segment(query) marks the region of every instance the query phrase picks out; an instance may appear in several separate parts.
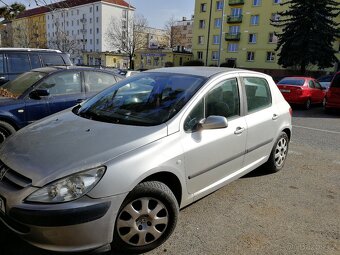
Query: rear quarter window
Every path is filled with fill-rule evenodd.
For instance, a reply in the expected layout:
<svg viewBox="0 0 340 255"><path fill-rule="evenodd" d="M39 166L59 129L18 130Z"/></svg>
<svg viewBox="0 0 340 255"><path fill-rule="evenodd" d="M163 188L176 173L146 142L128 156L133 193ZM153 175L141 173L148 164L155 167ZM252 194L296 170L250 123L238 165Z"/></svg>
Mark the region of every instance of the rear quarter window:
<svg viewBox="0 0 340 255"><path fill-rule="evenodd" d="M61 55L59 54L41 54L41 56L44 66L64 66L65 64L65 63Z"/></svg>

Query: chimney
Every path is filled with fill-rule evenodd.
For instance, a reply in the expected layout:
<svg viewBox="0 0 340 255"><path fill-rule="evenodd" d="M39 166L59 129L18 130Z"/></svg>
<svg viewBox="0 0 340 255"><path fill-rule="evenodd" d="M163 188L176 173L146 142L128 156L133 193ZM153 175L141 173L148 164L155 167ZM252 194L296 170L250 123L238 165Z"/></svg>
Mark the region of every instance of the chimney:
<svg viewBox="0 0 340 255"><path fill-rule="evenodd" d="M184 18L183 16L182 21L186 21L187 20L185 16Z"/></svg>

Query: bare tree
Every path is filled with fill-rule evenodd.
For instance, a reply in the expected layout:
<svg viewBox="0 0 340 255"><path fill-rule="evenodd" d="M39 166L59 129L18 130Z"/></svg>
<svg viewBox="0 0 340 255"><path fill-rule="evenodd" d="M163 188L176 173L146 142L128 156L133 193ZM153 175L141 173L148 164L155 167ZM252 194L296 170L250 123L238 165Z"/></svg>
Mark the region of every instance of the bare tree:
<svg viewBox="0 0 340 255"><path fill-rule="evenodd" d="M177 21L175 17L173 16L166 21L165 25L164 29L165 28L167 35L169 38L170 44L170 48L175 48L176 46L180 46L183 44L181 36L181 30L176 27Z"/></svg>
<svg viewBox="0 0 340 255"><path fill-rule="evenodd" d="M140 15L135 15L132 17L127 17L126 21L115 17L111 17L111 22L109 27L105 34L106 43L114 50L120 53L126 54L129 58L130 68L133 69L134 67L133 58L136 51L147 47L147 43L148 39L145 32L148 24L147 20L144 16Z"/></svg>

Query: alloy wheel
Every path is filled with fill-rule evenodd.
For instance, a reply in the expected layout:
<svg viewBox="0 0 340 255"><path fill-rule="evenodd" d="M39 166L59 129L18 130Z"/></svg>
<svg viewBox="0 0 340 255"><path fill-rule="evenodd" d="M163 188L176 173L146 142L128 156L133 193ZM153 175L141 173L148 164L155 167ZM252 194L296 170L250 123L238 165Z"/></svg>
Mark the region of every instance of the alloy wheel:
<svg viewBox="0 0 340 255"><path fill-rule="evenodd" d="M275 150L275 164L277 167L281 167L283 165L286 158L288 149L288 145L287 141L283 136L277 143Z"/></svg>
<svg viewBox="0 0 340 255"><path fill-rule="evenodd" d="M163 203L157 199L148 197L143 197L133 201L128 204L122 209L120 214L117 220L117 227L118 233L121 239L126 243L133 246L142 246L147 245L154 242L160 238L163 234L168 226L169 219L169 215L167 209Z"/></svg>

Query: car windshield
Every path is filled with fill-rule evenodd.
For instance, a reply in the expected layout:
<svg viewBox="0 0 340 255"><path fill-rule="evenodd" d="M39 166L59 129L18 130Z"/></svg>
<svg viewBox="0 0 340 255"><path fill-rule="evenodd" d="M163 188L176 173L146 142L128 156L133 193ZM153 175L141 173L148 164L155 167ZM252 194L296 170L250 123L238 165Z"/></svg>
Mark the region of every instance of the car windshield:
<svg viewBox="0 0 340 255"><path fill-rule="evenodd" d="M331 82L332 78L333 80L333 75L325 75L327 76L323 76L317 79L319 82Z"/></svg>
<svg viewBox="0 0 340 255"><path fill-rule="evenodd" d="M75 107L73 112L82 117L105 122L129 125L146 126L158 125L165 122L177 114L203 84L206 79L202 77L179 74L153 73L144 73L123 80L110 88L105 90L86 102L80 107Z"/></svg>
<svg viewBox="0 0 340 255"><path fill-rule="evenodd" d="M278 85L290 85L303 86L303 85L305 81L304 79L294 78L285 78L278 82Z"/></svg>
<svg viewBox="0 0 340 255"><path fill-rule="evenodd" d="M47 75L47 73L37 72L26 72L15 79L6 83L2 86L0 88L0 96L10 97L13 98L17 98L22 95L25 91L42 78Z"/></svg>

